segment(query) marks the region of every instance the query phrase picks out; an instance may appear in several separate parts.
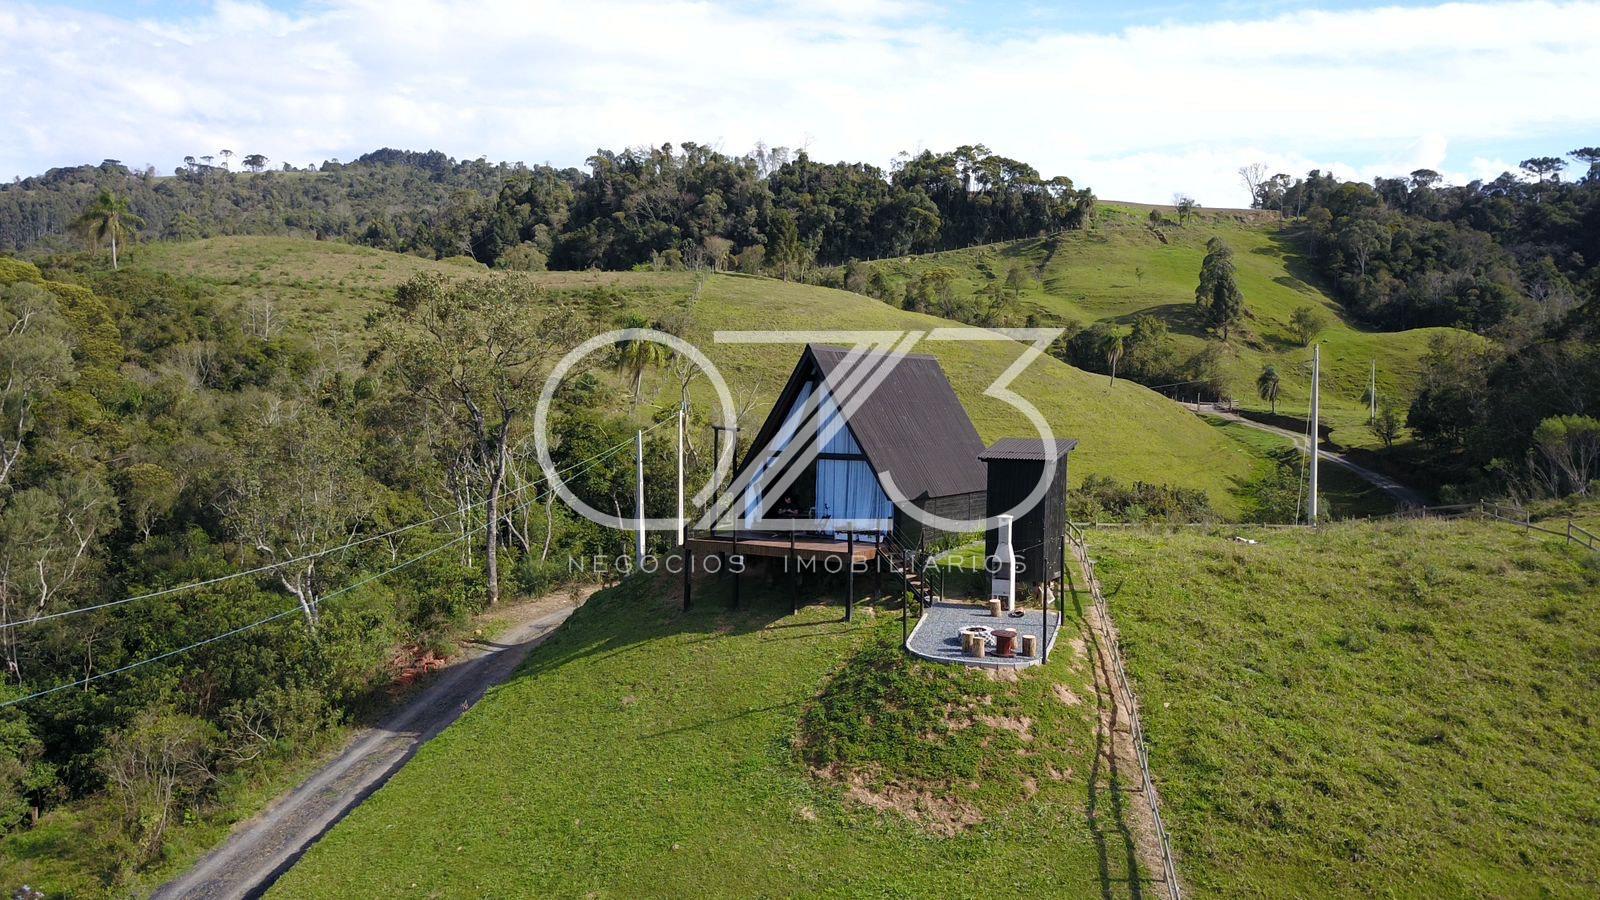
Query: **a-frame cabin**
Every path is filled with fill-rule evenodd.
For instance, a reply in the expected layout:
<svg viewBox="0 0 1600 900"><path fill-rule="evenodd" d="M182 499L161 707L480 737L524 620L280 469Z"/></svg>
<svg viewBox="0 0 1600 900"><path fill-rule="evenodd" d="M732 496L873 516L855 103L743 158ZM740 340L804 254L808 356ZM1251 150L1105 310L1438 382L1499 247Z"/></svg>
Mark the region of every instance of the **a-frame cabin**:
<svg viewBox="0 0 1600 900"><path fill-rule="evenodd" d="M910 546L922 541L922 525L903 511L907 504L952 519L978 519L985 514L984 444L934 356L859 351L808 344L763 425L756 435L733 483L740 492L739 527L753 531L782 528L795 519L809 521L817 535L842 537L851 532L868 541L892 532Z"/></svg>

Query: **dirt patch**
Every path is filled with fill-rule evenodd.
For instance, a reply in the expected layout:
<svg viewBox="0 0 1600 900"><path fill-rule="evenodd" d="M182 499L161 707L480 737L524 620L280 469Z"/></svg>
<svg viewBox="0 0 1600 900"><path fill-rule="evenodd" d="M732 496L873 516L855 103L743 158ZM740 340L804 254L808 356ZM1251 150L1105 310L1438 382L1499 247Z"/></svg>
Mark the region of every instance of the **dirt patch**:
<svg viewBox="0 0 1600 900"><path fill-rule="evenodd" d="M1070 707L1074 707L1082 704L1082 699L1064 684L1058 684L1053 685L1053 690L1058 700L1064 705Z"/></svg>
<svg viewBox="0 0 1600 900"><path fill-rule="evenodd" d="M978 721L992 728L1012 731L1017 734L1022 741L1030 742L1034 739L1031 732L1032 718L1025 716L999 716L983 715L978 717Z"/></svg>
<svg viewBox="0 0 1600 900"><path fill-rule="evenodd" d="M844 772L835 767L812 771L816 777L843 784L845 801L885 813L895 814L920 826L931 833L946 837L955 836L983 822L983 816L972 806L935 789L892 782L879 785L873 784L867 772L857 771Z"/></svg>

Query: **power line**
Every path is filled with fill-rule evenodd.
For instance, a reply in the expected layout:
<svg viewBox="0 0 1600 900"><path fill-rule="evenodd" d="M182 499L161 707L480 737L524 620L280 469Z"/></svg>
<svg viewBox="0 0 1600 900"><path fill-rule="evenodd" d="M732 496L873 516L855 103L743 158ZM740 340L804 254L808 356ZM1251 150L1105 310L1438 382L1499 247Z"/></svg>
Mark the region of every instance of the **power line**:
<svg viewBox="0 0 1600 900"><path fill-rule="evenodd" d="M224 575L93 605L75 608L0 624L0 631L119 606L138 601L172 595L245 577L273 571L296 563L318 558L393 536L452 517L486 504L489 497L475 503L382 533L352 540L343 544L245 570ZM585 460L558 471L555 475L565 475L580 465L602 459L633 443L632 437ZM536 482L530 483L507 493L502 497L511 498L535 486ZM648 433L665 424L664 420L643 430Z"/></svg>
<svg viewBox="0 0 1600 900"><path fill-rule="evenodd" d="M300 606L295 606L251 623L179 648L142 660L33 693L20 698L0 703L2 709L65 690L87 685L95 681L163 660L236 635L300 612ZM311 607L317 610L324 602L394 573L471 537L479 530L488 527L486 522L445 542L380 572L340 588L318 599ZM509 509L508 514L537 502L549 494L548 490ZM612 447L583 461L591 467L616 450Z"/></svg>

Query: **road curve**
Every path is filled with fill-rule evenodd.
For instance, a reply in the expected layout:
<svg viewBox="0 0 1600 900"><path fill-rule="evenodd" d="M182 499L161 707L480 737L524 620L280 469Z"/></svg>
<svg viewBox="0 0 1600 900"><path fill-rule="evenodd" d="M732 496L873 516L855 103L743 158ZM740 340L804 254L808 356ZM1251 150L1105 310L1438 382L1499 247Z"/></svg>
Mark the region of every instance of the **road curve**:
<svg viewBox="0 0 1600 900"><path fill-rule="evenodd" d="M1420 507L1426 505L1426 498L1418 492L1401 484L1388 476L1355 463L1343 455L1319 448L1317 458L1342 466L1387 493L1403 507ZM1208 405L1200 407L1201 411L1239 424L1287 438L1304 451L1310 442L1305 434L1264 423Z"/></svg>
<svg viewBox="0 0 1600 900"><path fill-rule="evenodd" d="M575 607L570 605L515 625L496 642L470 642L466 658L437 675L437 679L376 727L364 731L338 756L257 817L237 827L232 836L183 875L157 889L152 896L161 900L259 897L329 829L398 771L420 746L447 727L482 697L489 688L507 679L532 650L569 616Z"/></svg>

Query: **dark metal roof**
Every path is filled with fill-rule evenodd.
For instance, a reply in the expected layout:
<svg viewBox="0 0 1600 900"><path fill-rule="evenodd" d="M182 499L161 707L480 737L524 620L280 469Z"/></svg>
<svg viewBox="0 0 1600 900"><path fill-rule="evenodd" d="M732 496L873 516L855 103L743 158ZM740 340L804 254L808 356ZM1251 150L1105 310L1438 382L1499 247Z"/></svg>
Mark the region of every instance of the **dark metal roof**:
<svg viewBox="0 0 1600 900"><path fill-rule="evenodd" d="M1034 438L1003 438L979 454L979 458L985 461L998 460L1052 461L1071 452L1079 443L1074 439L1059 439L1055 441L1055 453L1047 456L1043 440Z"/></svg>
<svg viewBox="0 0 1600 900"><path fill-rule="evenodd" d="M846 424L876 472L889 472L897 489L910 499L983 492L987 478L978 458L984 444L934 356L864 352L809 344L752 445L754 458L770 443L803 384L820 375L841 409L848 409L859 394L860 406L846 417ZM882 374L881 381L869 392L862 388Z"/></svg>

